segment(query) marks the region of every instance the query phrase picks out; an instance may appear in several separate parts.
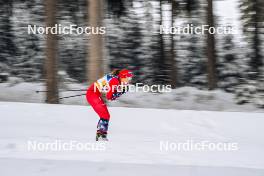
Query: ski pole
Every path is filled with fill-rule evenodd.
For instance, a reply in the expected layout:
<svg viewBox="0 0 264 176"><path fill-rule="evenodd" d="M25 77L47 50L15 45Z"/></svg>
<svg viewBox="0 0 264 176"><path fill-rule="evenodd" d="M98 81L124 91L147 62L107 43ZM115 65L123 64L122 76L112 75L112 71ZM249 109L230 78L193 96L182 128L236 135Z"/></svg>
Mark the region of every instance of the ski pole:
<svg viewBox="0 0 264 176"><path fill-rule="evenodd" d="M75 97L86 95L87 94L80 94L78 95L68 96L64 97L60 97L59 99L63 99Z"/></svg>
<svg viewBox="0 0 264 176"><path fill-rule="evenodd" d="M68 89L70 90L65 90L62 92L75 91L88 91L84 89ZM49 91L43 90L42 92L42 90L38 90L34 92L38 93L49 92L51 91Z"/></svg>

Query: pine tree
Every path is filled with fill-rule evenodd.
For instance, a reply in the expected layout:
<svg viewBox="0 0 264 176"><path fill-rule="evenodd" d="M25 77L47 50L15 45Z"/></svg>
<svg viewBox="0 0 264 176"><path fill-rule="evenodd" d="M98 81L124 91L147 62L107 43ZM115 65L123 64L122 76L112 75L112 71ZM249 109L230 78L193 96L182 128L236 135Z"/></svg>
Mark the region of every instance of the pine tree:
<svg viewBox="0 0 264 176"><path fill-rule="evenodd" d="M239 61L239 55L237 52L234 40L234 36L231 34L227 34L229 35L224 35L223 41L221 44L220 52L218 53L219 59L219 61L217 65L218 73L219 77L218 75L219 88L221 88L229 92L234 92L237 86L241 83L240 81L242 78L241 65Z"/></svg>
<svg viewBox="0 0 264 176"><path fill-rule="evenodd" d="M112 71L112 69L123 69L125 68L133 70L135 77L134 82L144 82L144 75L143 71L145 64L144 64L146 56L143 55L144 50L143 49L144 42L142 38L142 28L139 22L140 20L135 12L136 8L131 6L131 1L123 1L123 5L118 5L117 2L115 3L118 7L123 6L127 8L123 9L118 9L123 12L114 11L116 12L109 11L106 19L107 31L106 37L107 55L109 59L109 67ZM121 16L115 14L123 14ZM107 6L112 6L111 3ZM130 7L129 9L126 7Z"/></svg>
<svg viewBox="0 0 264 176"><path fill-rule="evenodd" d="M256 80L261 74L261 68L264 64L263 57L262 52L263 54L262 46L263 48L263 31L262 31L264 27L264 2L261 0L241 0L240 4L240 8L242 13L241 19L243 23L243 30L247 37L247 39L249 47L248 57L250 58L249 61L250 69L249 67L248 74L249 78L252 79Z"/></svg>
<svg viewBox="0 0 264 176"><path fill-rule="evenodd" d="M67 75L76 80L80 82L86 82L86 68L87 48L88 38L86 34L63 34L59 36L59 52L58 50L59 58L59 62L60 64L58 69L62 71L65 70ZM57 14L58 23L64 26L77 25L77 27L87 27L87 0L76 0L73 4L71 0L59 0L58 3L58 16Z"/></svg>
<svg viewBox="0 0 264 176"><path fill-rule="evenodd" d="M11 19L13 11L12 12L13 1L9 0L11 1L1 1L0 4L0 51L0 72L1 76L0 81L7 81L11 69L10 68L12 65L12 59L16 54L16 48L14 42L14 36L12 32L13 30L11 24Z"/></svg>
<svg viewBox="0 0 264 176"><path fill-rule="evenodd" d="M262 101L263 97L263 80L264 74L263 69L264 65L263 56L263 45L264 37L263 39L264 19L264 2L261 0L241 0L240 4L240 8L242 13L241 19L243 24L243 31L246 36L247 42L247 47L246 49L247 53L246 58L247 63L244 65L249 65L245 70L246 75L243 80L243 84L241 84L236 92L237 102L241 104L249 102L253 102L260 107L264 107L264 102Z"/></svg>
<svg viewBox="0 0 264 176"><path fill-rule="evenodd" d="M35 26L33 25L39 26L43 26L44 18L44 3L40 0L33 0L35 1L27 2L21 1L17 1L13 3L13 14L11 18L12 29L12 33L14 37L13 41L15 42L16 49L16 53L14 57L9 60L12 64L12 68L11 75L22 78L26 81L37 81L43 77L43 68L42 66L44 62L44 50L45 40L43 35L33 34L30 30L30 34L28 31L28 25Z"/></svg>
<svg viewBox="0 0 264 176"><path fill-rule="evenodd" d="M187 49L187 53L186 57L187 61L185 68L185 76L187 85L194 86L200 88L205 88L206 86L207 81L206 76L206 60L205 49L206 51L205 42L205 38L203 35L197 34L192 34L187 37L188 44ZM193 24L194 27L200 26L203 24L203 20L205 15L205 10L203 6L201 5L203 1L195 0L188 0L185 8L187 13L186 16L189 24Z"/></svg>

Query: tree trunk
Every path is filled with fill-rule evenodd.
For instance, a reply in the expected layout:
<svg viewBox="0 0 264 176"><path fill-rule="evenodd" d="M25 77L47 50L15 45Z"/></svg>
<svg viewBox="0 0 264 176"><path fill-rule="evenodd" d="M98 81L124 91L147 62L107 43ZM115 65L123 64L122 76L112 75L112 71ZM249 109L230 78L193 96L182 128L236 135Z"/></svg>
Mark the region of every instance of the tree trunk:
<svg viewBox="0 0 264 176"><path fill-rule="evenodd" d="M261 70L259 69L262 67L263 63L261 56L261 48L260 33L260 28L259 24L261 23L260 17L261 19L261 10L260 12L261 5L258 0L256 0L256 1L254 4L254 8L256 12L254 15L254 29L253 46L254 54L253 58L251 62L252 70L253 73L254 71L253 77L250 78L253 79L258 79L258 78L260 75Z"/></svg>
<svg viewBox="0 0 264 176"><path fill-rule="evenodd" d="M46 101L48 103L59 103L58 95L57 70L57 59L56 61L57 53L57 36L49 32L47 35L46 46L46 58L45 62L46 82L46 90L47 88ZM56 0L45 0L46 23L47 28L48 27L53 27L56 23Z"/></svg>
<svg viewBox="0 0 264 176"><path fill-rule="evenodd" d="M171 65L170 76L171 84L172 88L176 88L177 84L177 68L175 60L175 56L174 43L175 42L174 39L174 34L170 34L171 36L170 35L171 40L170 53L170 67ZM171 7L172 5L171 14L171 25L173 28L174 24L174 15L175 1L173 0L171 0Z"/></svg>
<svg viewBox="0 0 264 176"><path fill-rule="evenodd" d="M157 62L158 66L158 69L155 71L157 71L156 76L158 77L157 82L157 83L161 85L165 83L165 80L164 79L166 74L165 73L165 55L164 48L163 33L162 33L160 34L159 35L159 41L160 43L158 63ZM160 0L160 26L164 25L163 24L163 15L162 4L162 0Z"/></svg>
<svg viewBox="0 0 264 176"><path fill-rule="evenodd" d="M208 79L208 86L209 90L215 89L217 84L216 71L216 64L215 47L215 38L213 34L210 34L208 31L207 38L207 57L208 61L207 65ZM214 23L213 6L213 0L207 0L208 4L207 15L207 23L209 26L210 27L214 27Z"/></svg>
<svg viewBox="0 0 264 176"><path fill-rule="evenodd" d="M88 50L87 69L87 78L89 83L91 84L104 74L103 59L103 38L101 34L91 34L90 37L90 41ZM103 11L103 4L102 0L88 0L88 4L89 24L90 27L99 27L102 25Z"/></svg>

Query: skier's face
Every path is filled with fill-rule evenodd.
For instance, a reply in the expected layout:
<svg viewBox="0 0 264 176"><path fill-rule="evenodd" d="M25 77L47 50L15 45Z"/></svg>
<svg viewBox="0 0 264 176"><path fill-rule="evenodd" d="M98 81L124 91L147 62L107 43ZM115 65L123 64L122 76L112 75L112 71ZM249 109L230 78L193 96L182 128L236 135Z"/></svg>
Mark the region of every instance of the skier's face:
<svg viewBox="0 0 264 176"><path fill-rule="evenodd" d="M121 84L125 85L130 83L132 79L132 77L127 77L125 78L120 78Z"/></svg>

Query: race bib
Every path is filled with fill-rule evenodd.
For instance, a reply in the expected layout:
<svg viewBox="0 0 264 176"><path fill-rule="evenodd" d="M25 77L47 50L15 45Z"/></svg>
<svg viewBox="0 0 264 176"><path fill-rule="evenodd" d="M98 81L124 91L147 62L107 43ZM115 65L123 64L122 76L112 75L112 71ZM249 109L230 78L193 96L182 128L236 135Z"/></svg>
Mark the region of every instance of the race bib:
<svg viewBox="0 0 264 176"><path fill-rule="evenodd" d="M109 85L110 87L109 83L112 78L113 77L109 75L105 75L105 76L96 81L95 84L99 91L101 92L105 92L106 93L109 89Z"/></svg>

